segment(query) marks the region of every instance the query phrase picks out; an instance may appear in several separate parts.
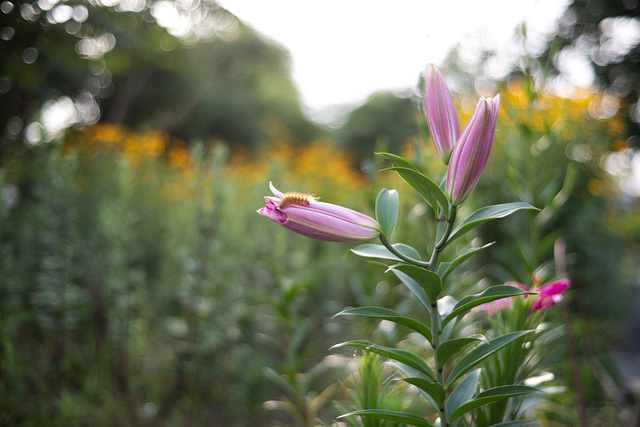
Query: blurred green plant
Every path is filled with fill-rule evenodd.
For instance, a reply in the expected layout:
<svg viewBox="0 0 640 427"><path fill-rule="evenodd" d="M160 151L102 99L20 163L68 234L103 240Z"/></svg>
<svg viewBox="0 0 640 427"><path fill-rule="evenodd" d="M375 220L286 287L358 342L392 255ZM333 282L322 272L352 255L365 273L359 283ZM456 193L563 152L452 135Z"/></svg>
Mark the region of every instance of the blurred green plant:
<svg viewBox="0 0 640 427"><path fill-rule="evenodd" d="M368 409L417 412L428 408L417 409L421 402L417 399L406 398L406 385L402 386L402 383L398 381L393 372L380 356L372 352L364 351L355 363L358 368L344 385L351 400L351 404L348 409L339 404L340 413L346 413L356 410L364 410ZM407 424L395 421L366 417L361 418L359 424L356 417L346 417L346 422L353 427L395 427L404 426Z"/></svg>

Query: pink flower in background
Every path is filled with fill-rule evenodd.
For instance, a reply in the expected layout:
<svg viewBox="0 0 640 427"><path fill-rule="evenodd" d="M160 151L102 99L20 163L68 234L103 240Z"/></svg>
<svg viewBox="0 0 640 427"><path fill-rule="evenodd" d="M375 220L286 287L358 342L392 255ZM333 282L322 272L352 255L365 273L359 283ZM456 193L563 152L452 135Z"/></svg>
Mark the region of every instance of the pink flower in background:
<svg viewBox="0 0 640 427"><path fill-rule="evenodd" d="M449 163L451 152L459 137L460 133L460 128L457 114L453 104L453 100L441 74L434 64L430 64L427 68L425 75L425 112L429 129L434 146L439 157L445 164Z"/></svg>
<svg viewBox="0 0 640 427"><path fill-rule="evenodd" d="M339 242L353 242L374 239L380 234L379 225L375 220L363 214L341 206L317 201L313 196L300 193L283 193L278 190L270 182L270 188L275 197L265 197L266 206L256 211L262 215L292 231L319 240Z"/></svg>
<svg viewBox="0 0 640 427"><path fill-rule="evenodd" d="M452 151L447 173L446 193L453 206L457 206L461 204L476 186L487 164L493 143L499 105L499 94L494 98L487 98L481 97L473 114Z"/></svg>
<svg viewBox="0 0 640 427"><path fill-rule="evenodd" d="M562 300L562 292L570 286L570 280L565 278L559 281L548 284L536 289L531 289L531 292L537 292L537 294L532 296L530 311L532 313L539 310L546 310ZM513 306L512 297L507 297L478 306L475 310L484 312L493 315L504 310L509 309ZM510 282L506 285L515 286L529 292L529 288L516 282ZM527 299L530 295L523 295L523 299Z"/></svg>
<svg viewBox="0 0 640 427"><path fill-rule="evenodd" d="M500 299L487 303L483 304L477 307L475 311L482 311L487 313L491 315L495 315L498 312L511 308L513 304L512 299L514 297L508 297ZM510 282L506 285L514 286L519 288L525 291L529 291L529 288L519 283L515 282ZM523 298L525 299L529 296L524 294Z"/></svg>
<svg viewBox="0 0 640 427"><path fill-rule="evenodd" d="M554 305L563 299L562 292L571 285L569 279L565 278L557 282L545 285L537 289L538 293L534 298L534 303L531 308L531 311L544 310L554 306Z"/></svg>

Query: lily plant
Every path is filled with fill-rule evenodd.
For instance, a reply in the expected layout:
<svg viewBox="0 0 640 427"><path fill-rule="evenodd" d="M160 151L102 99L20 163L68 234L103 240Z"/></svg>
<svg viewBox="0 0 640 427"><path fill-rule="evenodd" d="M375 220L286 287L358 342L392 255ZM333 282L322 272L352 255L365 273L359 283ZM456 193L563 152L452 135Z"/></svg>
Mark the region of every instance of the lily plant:
<svg viewBox="0 0 640 427"><path fill-rule="evenodd" d="M442 253L452 242L486 222L505 217L521 210L537 209L527 203L515 202L483 207L464 218L458 218L458 208L474 190L484 171L492 148L500 101L499 95L492 98L480 98L473 114L461 133L453 101L442 76L435 66L429 65L426 74L425 111L435 149L439 157L447 166L447 172L439 184L424 174L419 167L408 160L391 153L377 153L393 164L387 170L395 172L414 189L431 208L437 232L430 253L424 254L404 243L394 243L392 238L398 215L399 195L395 190L381 189L376 201L375 219L343 207L320 202L310 196L299 193L282 193L271 186L274 196L266 198L266 206L258 211L262 215L295 232L321 240L355 242L379 238L380 244L366 243L351 250L355 255L380 260L388 265L387 272L395 276L413 295L425 316L411 318L385 307L369 306L345 309L336 316L358 316L389 321L407 328L421 335L432 349L429 358L406 349L382 346L366 340L352 340L333 346L362 349L391 359L401 374L401 380L415 386L436 411L435 420L422 414L379 409L361 409L342 415L342 417L372 417L422 427L468 425L473 418L473 411L486 405L540 391L525 384L510 384L482 389L480 372L484 362L498 351L532 333L534 329L516 330L488 337L478 333L468 336L458 336L463 317L473 310L485 309L495 302L497 306L506 305L504 298L525 297L537 293L521 286L493 285L474 295L448 295L447 291L457 289L448 284L452 272L467 259L490 246L469 247L446 261L441 260ZM505 419L493 426L507 427L528 425L537 421ZM542 305L550 304L548 299L539 299Z"/></svg>

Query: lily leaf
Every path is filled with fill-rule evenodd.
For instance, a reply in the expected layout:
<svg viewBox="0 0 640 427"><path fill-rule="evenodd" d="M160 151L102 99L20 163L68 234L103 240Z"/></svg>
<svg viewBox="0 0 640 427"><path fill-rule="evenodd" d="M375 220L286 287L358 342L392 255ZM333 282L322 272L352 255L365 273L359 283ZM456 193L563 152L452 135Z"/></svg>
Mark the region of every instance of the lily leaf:
<svg viewBox="0 0 640 427"><path fill-rule="evenodd" d="M447 380L447 384L450 385L463 375L475 367L479 363L487 357L512 342L534 331L532 330L525 330L523 331L518 331L502 335L476 347L457 361L457 363L452 370Z"/></svg>
<svg viewBox="0 0 640 427"><path fill-rule="evenodd" d="M429 423L422 418L412 413L395 411L390 411L374 409L365 409L354 411L340 416L337 418L343 418L353 416L373 417L383 419L400 422L419 427L433 427L433 425Z"/></svg>
<svg viewBox="0 0 640 427"><path fill-rule="evenodd" d="M526 203L520 202L514 202L512 203L501 204L484 207L474 212L461 223L454 230L447 241L449 243L481 224L491 220L505 217L517 211L525 209L534 210L540 210Z"/></svg>
<svg viewBox="0 0 640 427"><path fill-rule="evenodd" d="M442 327L443 327L454 318L463 313L479 305L503 298L527 294L531 294L531 292L526 291L514 286L508 285L496 285L488 288L484 291L478 294L470 295L462 299L454 306L452 311L442 320Z"/></svg>
<svg viewBox="0 0 640 427"><path fill-rule="evenodd" d="M399 371L404 374L408 378L420 378L426 381L434 382L434 379L426 376L420 372L402 363L396 362L391 362L391 365L395 367ZM440 405L434 400L433 396L421 389L419 389L420 392L425 398L436 410L440 410Z"/></svg>
<svg viewBox="0 0 640 427"><path fill-rule="evenodd" d="M407 160L397 155L391 153L381 152L376 154L386 158L392 162L395 167L401 167L405 168L412 169L419 171L419 169Z"/></svg>
<svg viewBox="0 0 640 427"><path fill-rule="evenodd" d="M431 309L431 301L420 284L406 274L396 269L392 269L391 272L404 284L429 313Z"/></svg>
<svg viewBox="0 0 640 427"><path fill-rule="evenodd" d="M481 247L474 248L470 248L463 251L452 261L447 263L441 263L438 267L438 273L444 283L449 274L462 263L470 257L480 251L492 246L496 242L492 242Z"/></svg>
<svg viewBox="0 0 640 427"><path fill-rule="evenodd" d="M473 397L479 382L480 374L480 370L479 368L465 377L455 388L451 393L446 402L446 410L447 414L451 414L462 405Z"/></svg>
<svg viewBox="0 0 640 427"><path fill-rule="evenodd" d="M382 234L387 237L390 237L396 223L398 213L399 197L397 190L392 190L382 189L378 195L376 202L376 207L375 212L377 221L380 226Z"/></svg>
<svg viewBox="0 0 640 427"><path fill-rule="evenodd" d="M487 338L480 334L476 334L468 337L464 337L452 339L444 342L438 347L437 352L438 363L442 365L448 361L452 356L458 352L464 347L469 344L473 342L482 341L487 342Z"/></svg>
<svg viewBox="0 0 640 427"><path fill-rule="evenodd" d="M448 218L449 206L449 202L441 188L432 180L420 172L415 169L404 167L393 167L386 169L395 171L421 195L423 199L437 211L440 207L444 212Z"/></svg>
<svg viewBox="0 0 640 427"><path fill-rule="evenodd" d="M523 385L509 385L505 386L500 386L486 390L480 393L473 399L465 403L455 410L449 417L449 421L452 421L470 411L481 406L516 396L521 395L528 394L541 391L535 388Z"/></svg>
<svg viewBox="0 0 640 427"><path fill-rule="evenodd" d="M438 405L435 409L439 409L444 404L445 398L445 393L444 389L440 383L436 382L428 381L423 378L415 377L411 377L407 378L402 378L402 380L417 387L423 391L431 396Z"/></svg>
<svg viewBox="0 0 640 427"><path fill-rule="evenodd" d="M355 254L367 258L372 258L387 259L397 261L402 261L402 260L389 251L387 248L382 245L374 244L364 244L350 250ZM420 256L418 251L409 245L399 243L391 245L400 253L413 259L420 260Z"/></svg>
<svg viewBox="0 0 640 427"><path fill-rule="evenodd" d="M380 307L370 306L363 307L344 310L336 314L335 316L347 316L351 315L375 318L390 321L409 328L421 334L430 342L432 341L432 335L430 329L426 326L410 318L403 316L392 310Z"/></svg>
<svg viewBox="0 0 640 427"><path fill-rule="evenodd" d="M394 271L399 271L407 275L420 285L431 301L436 301L439 293L440 293L442 285L440 277L438 274L426 269L412 265L406 264L401 264L388 268Z"/></svg>
<svg viewBox="0 0 640 427"><path fill-rule="evenodd" d="M425 363L423 359L410 351L382 346L365 341L354 340L341 343L333 346L332 349L343 347L353 347L372 352L404 364L416 370L422 374L435 381L435 376L430 367Z"/></svg>
<svg viewBox="0 0 640 427"><path fill-rule="evenodd" d="M540 421L536 420L515 420L513 421L502 422L500 423L491 425L490 427L521 427L540 423Z"/></svg>

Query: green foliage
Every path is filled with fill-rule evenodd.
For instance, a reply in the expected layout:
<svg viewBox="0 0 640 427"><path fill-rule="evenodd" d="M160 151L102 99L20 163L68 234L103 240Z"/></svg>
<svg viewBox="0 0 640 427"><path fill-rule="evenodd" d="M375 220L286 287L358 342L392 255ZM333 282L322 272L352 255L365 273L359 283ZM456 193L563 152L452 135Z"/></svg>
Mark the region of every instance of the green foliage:
<svg viewBox="0 0 640 427"><path fill-rule="evenodd" d="M347 329L338 329L331 319L338 305L348 305L353 298L346 284L367 270L336 267L333 260L347 252L345 245L321 246L297 236L273 234L270 222L255 220L255 209L265 192L265 182L248 183L230 178L222 150L194 162L188 176L183 169L172 169L153 158L133 161L108 150L61 152L56 144L30 150L31 161L10 163L2 176L3 193L15 187L18 196L12 205L0 206L0 328L0 423L62 425L81 423L116 425L137 424L259 426L291 418L279 411L264 412L263 402L281 400L281 387L264 376L263 367L295 380L301 396L312 396L327 389L335 391L340 372L323 361L326 351ZM333 395L328 392L308 407L326 421L333 416L329 403ZM313 372L317 381L299 382L300 374ZM252 268L246 268L246 260L252 260Z"/></svg>
<svg viewBox="0 0 640 427"><path fill-rule="evenodd" d="M345 385L352 402L350 407L358 411L386 411L387 413L417 411L420 405L413 399L409 400L404 397L405 388L401 387L397 381L392 381L393 377L386 378L388 374L388 364L385 364L380 356L374 353L366 351L358 359L358 369ZM385 419L367 416L361 417L343 415L339 417L354 427L360 425L364 427L401 427L407 425L401 420L389 418ZM342 414L346 414L350 411L341 408ZM360 418L361 424L356 423L356 418Z"/></svg>

